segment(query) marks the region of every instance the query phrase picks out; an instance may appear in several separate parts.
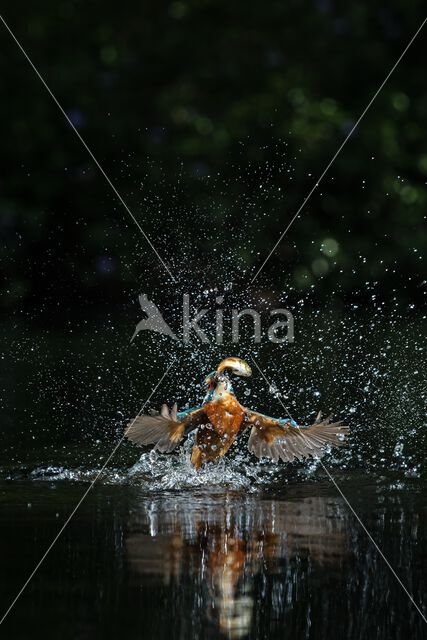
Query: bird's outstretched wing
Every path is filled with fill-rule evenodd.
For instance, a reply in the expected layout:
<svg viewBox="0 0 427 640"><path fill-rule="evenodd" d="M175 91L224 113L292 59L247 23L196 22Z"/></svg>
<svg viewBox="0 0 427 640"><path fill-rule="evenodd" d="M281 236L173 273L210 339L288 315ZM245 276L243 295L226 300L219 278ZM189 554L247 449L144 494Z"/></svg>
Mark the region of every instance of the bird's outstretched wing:
<svg viewBox="0 0 427 640"><path fill-rule="evenodd" d="M124 435L135 444L141 445L156 444L155 449L163 453L168 453L175 449L182 440L188 433L202 424L209 422L204 407L200 407L177 413L177 406L175 403L170 411L165 403L161 409L160 413L156 415L146 415L138 416L129 422Z"/></svg>
<svg viewBox="0 0 427 640"><path fill-rule="evenodd" d="M349 428L340 422L331 422L330 418L323 419L320 412L314 423L307 427L296 427L291 419L285 420L276 419L245 409L246 423L252 427L248 443L248 449L259 458L268 457L276 461L280 459L287 461L312 457L322 457L326 445L342 446L345 436L349 433Z"/></svg>

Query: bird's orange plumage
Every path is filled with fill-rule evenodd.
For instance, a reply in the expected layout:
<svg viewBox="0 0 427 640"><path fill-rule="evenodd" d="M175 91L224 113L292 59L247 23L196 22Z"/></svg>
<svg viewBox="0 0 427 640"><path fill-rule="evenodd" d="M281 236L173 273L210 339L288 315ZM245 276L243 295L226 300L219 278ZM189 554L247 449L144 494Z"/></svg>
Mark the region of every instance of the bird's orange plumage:
<svg viewBox="0 0 427 640"><path fill-rule="evenodd" d="M192 451L191 462L198 470L204 462L224 456L237 437L246 429L251 429L248 444L249 450L258 457L268 457L277 462L280 459L287 461L319 456L326 445L340 446L350 429L339 422L332 423L329 418L323 421L320 412L311 427L298 427L291 417L287 419L270 417L242 406L235 396L229 379L224 371L229 368L233 374L248 377L252 371L246 361L233 357L222 361L215 372L210 373L205 382L208 393L202 406L177 413L176 403L170 411L167 406L163 404L160 414L148 416L137 416L129 424L125 434L133 442L143 445L154 443L156 450L167 453L173 451L190 431L196 430L196 442Z"/></svg>
<svg viewBox="0 0 427 640"><path fill-rule="evenodd" d="M224 399L208 402L205 406L205 412L210 422L198 429L196 440L196 445L193 451L192 462L198 469L204 460L211 460L222 456L226 453L238 434L242 426L244 418L244 413L238 401L232 395L227 395Z"/></svg>

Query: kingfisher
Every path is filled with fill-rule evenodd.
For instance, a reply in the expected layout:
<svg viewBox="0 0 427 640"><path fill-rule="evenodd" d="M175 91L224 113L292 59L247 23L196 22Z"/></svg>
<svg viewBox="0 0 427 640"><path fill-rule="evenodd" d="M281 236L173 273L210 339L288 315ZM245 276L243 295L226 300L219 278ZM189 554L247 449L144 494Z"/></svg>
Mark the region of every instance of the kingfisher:
<svg viewBox="0 0 427 640"><path fill-rule="evenodd" d="M229 373L243 377L252 376L251 368L246 361L236 357L229 357L221 361L216 370L208 375L205 380L206 395L202 405L178 412L176 403L170 408L164 403L158 413L154 412L150 415L138 415L128 423L124 436L137 445L146 445L155 444L154 449L163 453L171 453L191 431L196 430L196 441L192 449L191 463L198 470L206 462L223 457L234 442L245 431L250 430L248 445L249 451L259 458L266 457L276 462L280 459L287 462L312 457L320 457L328 445L341 446L350 429L340 422L332 422L330 417L323 420L321 412L311 426L299 426L290 416L285 418L273 418L242 406L234 394Z"/></svg>

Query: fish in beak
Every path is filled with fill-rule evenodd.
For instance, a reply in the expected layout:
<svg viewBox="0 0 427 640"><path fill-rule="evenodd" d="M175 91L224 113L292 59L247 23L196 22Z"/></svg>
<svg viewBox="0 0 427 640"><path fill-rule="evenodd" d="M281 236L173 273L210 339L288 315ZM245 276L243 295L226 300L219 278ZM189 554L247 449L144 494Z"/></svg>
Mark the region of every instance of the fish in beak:
<svg viewBox="0 0 427 640"><path fill-rule="evenodd" d="M220 373L226 369L228 369L234 374L238 376L245 377L249 377L253 374L250 366L245 360L235 357L230 357L225 359L218 365L217 369L217 373Z"/></svg>

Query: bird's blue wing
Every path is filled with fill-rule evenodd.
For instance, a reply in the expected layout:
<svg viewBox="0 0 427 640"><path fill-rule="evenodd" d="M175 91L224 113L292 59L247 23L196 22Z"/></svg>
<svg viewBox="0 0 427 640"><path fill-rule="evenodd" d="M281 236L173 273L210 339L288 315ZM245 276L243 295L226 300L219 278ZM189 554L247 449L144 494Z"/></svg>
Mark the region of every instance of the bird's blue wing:
<svg viewBox="0 0 427 640"><path fill-rule="evenodd" d="M203 408L204 407L200 406L191 408L178 412L177 411L176 417L178 422L180 422L190 417L190 414Z"/></svg>
<svg viewBox="0 0 427 640"><path fill-rule="evenodd" d="M287 426L298 427L298 424L294 421L292 417L282 418L274 418L262 413L253 411L243 407L242 408L250 422L254 422L258 418L260 422L269 422L276 423L280 426Z"/></svg>
<svg viewBox="0 0 427 640"><path fill-rule="evenodd" d="M276 461L280 458L286 461L291 461L296 458L300 459L310 457L320 457L326 445L340 446L348 432L349 428L340 422L331 422L329 418L322 420L320 413L316 421L311 426L303 427L298 427L292 419L279 419L271 418L262 414L245 409L245 422L252 427L248 443L248 449L259 458L268 457Z"/></svg>

